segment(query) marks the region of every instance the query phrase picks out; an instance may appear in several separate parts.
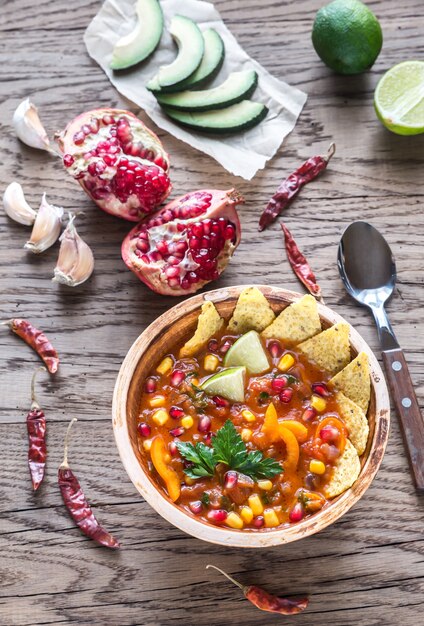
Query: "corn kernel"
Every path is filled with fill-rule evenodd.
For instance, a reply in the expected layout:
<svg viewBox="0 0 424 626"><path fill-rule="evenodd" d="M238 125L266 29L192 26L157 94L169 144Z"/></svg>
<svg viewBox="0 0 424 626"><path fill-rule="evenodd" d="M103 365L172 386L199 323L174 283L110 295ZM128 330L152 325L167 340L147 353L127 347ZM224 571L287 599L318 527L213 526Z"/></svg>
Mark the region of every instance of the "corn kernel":
<svg viewBox="0 0 424 626"><path fill-rule="evenodd" d="M164 375L168 374L171 370L173 366L173 362L171 358L169 357L165 357L162 361L157 367L156 370L159 374Z"/></svg>
<svg viewBox="0 0 424 626"><path fill-rule="evenodd" d="M321 397L316 395L312 395L310 402L311 406L319 413L323 412L326 408L327 404L325 399Z"/></svg>
<svg viewBox="0 0 424 626"><path fill-rule="evenodd" d="M181 419L181 424L184 428L188 430L189 429L193 426L194 421L192 417L190 416L185 416L185 417Z"/></svg>
<svg viewBox="0 0 424 626"><path fill-rule="evenodd" d="M193 376L190 380L190 383L195 386L197 387L199 384L199 379L194 377Z"/></svg>
<svg viewBox="0 0 424 626"><path fill-rule="evenodd" d="M263 505L259 495L255 494L252 494L248 499L248 504L252 511L255 516L260 515L263 513Z"/></svg>
<svg viewBox="0 0 424 626"><path fill-rule="evenodd" d="M259 488L265 491L268 491L272 489L273 485L273 483L269 480L264 480L266 479L262 480L259 480L257 483Z"/></svg>
<svg viewBox="0 0 424 626"><path fill-rule="evenodd" d="M230 512L227 517L225 521L225 524L235 529L242 529L244 525L244 523L242 519L238 514L234 512Z"/></svg>
<svg viewBox="0 0 424 626"><path fill-rule="evenodd" d="M256 419L255 415L249 410L246 410L248 409L242 411L242 418L248 422L254 422Z"/></svg>
<svg viewBox="0 0 424 626"><path fill-rule="evenodd" d="M152 441L151 439L147 439L143 441L143 448L147 451L149 451L151 447L152 443Z"/></svg>
<svg viewBox="0 0 424 626"><path fill-rule="evenodd" d="M263 514L266 528L267 527L274 527L278 526L280 522L279 521L278 517L274 509L265 509L264 513Z"/></svg>
<svg viewBox="0 0 424 626"><path fill-rule="evenodd" d="M281 357L281 358L277 366L278 370L282 372L285 372L292 368L295 363L295 361L294 357L290 354L286 354Z"/></svg>
<svg viewBox="0 0 424 626"><path fill-rule="evenodd" d="M150 399L149 402L150 407L155 408L161 407L165 405L165 397L161 395L157 395Z"/></svg>
<svg viewBox="0 0 424 626"><path fill-rule="evenodd" d="M248 506L242 506L240 510L240 515L246 524L252 523L251 522L254 516L252 509Z"/></svg>
<svg viewBox="0 0 424 626"><path fill-rule="evenodd" d="M192 478L185 474L184 475L184 481L186 484L190 486L195 484L196 480Z"/></svg>
<svg viewBox="0 0 424 626"><path fill-rule="evenodd" d="M158 409L152 416L152 420L159 426L163 426L169 419L169 414L167 410L165 409Z"/></svg>
<svg viewBox="0 0 424 626"><path fill-rule="evenodd" d="M241 437L243 441L244 442L249 442L252 436L252 432L250 429L244 428L246 429L242 429L241 433Z"/></svg>
<svg viewBox="0 0 424 626"><path fill-rule="evenodd" d="M309 467L309 471L315 474L321 475L325 473L326 469L325 465L322 461L314 459L310 461Z"/></svg>
<svg viewBox="0 0 424 626"><path fill-rule="evenodd" d="M217 369L219 362L219 358L215 355L211 354L207 354L204 359L204 369L209 372L213 372Z"/></svg>

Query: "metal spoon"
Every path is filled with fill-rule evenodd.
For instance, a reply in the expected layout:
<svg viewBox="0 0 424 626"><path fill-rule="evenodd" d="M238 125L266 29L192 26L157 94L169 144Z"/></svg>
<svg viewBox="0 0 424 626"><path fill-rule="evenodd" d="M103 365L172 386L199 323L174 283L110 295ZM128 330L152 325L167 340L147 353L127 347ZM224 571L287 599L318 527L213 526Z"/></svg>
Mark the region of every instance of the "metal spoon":
<svg viewBox="0 0 424 626"><path fill-rule="evenodd" d="M377 326L386 373L392 396L399 418L405 445L417 489L424 492L424 423L413 387L408 368L403 352L398 343L387 316L384 306L393 293L396 279L396 266L390 247L378 230L366 222L356 221L349 225L344 232L340 241L338 251L338 267L341 278L347 291L357 302L371 310Z"/></svg>

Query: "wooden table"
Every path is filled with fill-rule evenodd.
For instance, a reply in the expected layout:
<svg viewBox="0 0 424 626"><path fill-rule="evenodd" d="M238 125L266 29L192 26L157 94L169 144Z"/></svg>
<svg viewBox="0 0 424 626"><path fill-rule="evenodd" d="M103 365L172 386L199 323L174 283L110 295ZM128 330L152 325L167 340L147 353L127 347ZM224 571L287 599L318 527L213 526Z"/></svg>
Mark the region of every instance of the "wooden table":
<svg viewBox="0 0 424 626"><path fill-rule="evenodd" d="M81 35L101 3L84 0L31 3L17 0L3 4L0 16L1 42L0 166L2 189L15 178L22 183L30 202L36 206L44 190L51 201L85 214L78 227L95 252L96 268L93 278L79 289L62 289L50 281L57 254L57 246L36 258L22 249L28 231L1 215L0 266L1 319L25 316L47 331L63 358L59 374L52 380L41 374L37 391L48 418L49 463L46 482L35 496L31 491L27 467L25 414L29 405L29 383L37 360L29 349L5 330L1 331L0 448L2 461L0 511L0 624L6 626L53 624L194 626L292 624L303 626L395 625L416 626L422 622L424 582L423 501L414 493L395 415L389 445L379 474L361 501L337 523L317 535L281 548L253 551L218 548L186 536L159 517L138 495L123 469L114 442L111 423L111 399L116 374L129 347L145 326L179 300L153 295L120 261L120 244L130 225L97 210L55 159L18 144L11 127L11 116L19 101L30 94L39 107L50 134L79 112L102 105L127 106L85 52ZM336 268L336 247L343 228L357 218L368 220L384 232L397 257L398 287L388 310L401 345L405 348L420 403L424 401L423 180L424 137L404 138L388 133L377 120L372 106L373 91L382 72L399 61L423 56L424 5L418 0L369 2L381 21L385 39L383 50L371 73L348 78L333 75L316 57L310 39L312 21L321 1L219 0L217 5L230 28L249 53L277 76L308 92L309 98L296 128L274 160L249 183L226 174L214 161L158 130L172 157L175 194L202 187L238 187L247 198L241 210L243 241L219 285L263 282L300 290L285 258L278 225L259 235L256 226L259 213L283 176L307 157L325 150L333 139L338 151L327 173L305 190L284 216L319 277L327 303L353 323L375 351L379 350L375 329L368 313L354 305L343 290ZM55 481L66 424L78 416L69 457L101 521L123 541L120 553L105 551L81 535L67 516ZM286 620L256 610L231 586L204 567L209 561L225 568L243 581L260 583L272 591L290 594L309 592L312 601L306 613Z"/></svg>

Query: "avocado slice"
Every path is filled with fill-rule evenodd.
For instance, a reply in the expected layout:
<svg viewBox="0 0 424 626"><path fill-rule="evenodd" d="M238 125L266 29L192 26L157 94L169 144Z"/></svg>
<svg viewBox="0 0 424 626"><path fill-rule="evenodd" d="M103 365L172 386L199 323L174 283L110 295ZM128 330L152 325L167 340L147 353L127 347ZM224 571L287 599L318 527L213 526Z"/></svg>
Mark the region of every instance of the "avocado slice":
<svg viewBox="0 0 424 626"><path fill-rule="evenodd" d="M175 109L186 111L204 111L225 108L240 101L249 97L256 88L258 79L257 73L253 70L243 70L243 71L231 73L226 80L217 87L207 90L192 91L188 90L182 92L171 94L155 94L159 104L172 107Z"/></svg>
<svg viewBox="0 0 424 626"><path fill-rule="evenodd" d="M259 123L266 117L268 110L266 106L261 103L245 100L224 109L196 112L180 111L171 107L163 107L164 112L174 121L184 126L200 131L216 134L221 134L242 131L251 128Z"/></svg>
<svg viewBox="0 0 424 626"><path fill-rule="evenodd" d="M199 89L215 78L222 66L225 56L225 50L223 40L216 30L210 28L202 32L204 43L204 52L201 63L198 68L190 77L176 85L163 88L158 90L158 93L169 93L191 89Z"/></svg>
<svg viewBox="0 0 424 626"><path fill-rule="evenodd" d="M138 20L136 25L132 31L118 40L113 50L110 66L113 70L118 70L130 67L144 60L151 55L159 43L163 29L163 14L158 0L137 0L136 9L136 13Z"/></svg>
<svg viewBox="0 0 424 626"><path fill-rule="evenodd" d="M202 34L196 23L189 18L179 15L175 15L172 20L169 31L171 35L176 42L178 47L178 54L175 60L170 64L166 66L160 66L158 74L148 83L147 87L152 90L164 88L174 85L186 79L197 70L202 60L204 49L204 42Z"/></svg>

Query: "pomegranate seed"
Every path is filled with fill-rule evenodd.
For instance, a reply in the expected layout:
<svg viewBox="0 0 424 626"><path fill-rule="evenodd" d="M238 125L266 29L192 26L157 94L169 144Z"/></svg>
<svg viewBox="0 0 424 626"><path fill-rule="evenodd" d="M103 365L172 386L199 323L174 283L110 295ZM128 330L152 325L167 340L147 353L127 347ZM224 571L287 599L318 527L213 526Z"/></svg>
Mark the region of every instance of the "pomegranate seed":
<svg viewBox="0 0 424 626"><path fill-rule="evenodd" d="M200 238L203 236L203 227L202 223L194 223L191 227L191 231L193 235L194 236Z"/></svg>
<svg viewBox="0 0 424 626"><path fill-rule="evenodd" d="M165 269L165 275L169 278L175 278L179 276L180 271L179 267L171 266L167 266Z"/></svg>
<svg viewBox="0 0 424 626"><path fill-rule="evenodd" d="M328 397L330 394L329 390L326 384L321 382L319 383L313 383L312 385L312 389L313 393L314 393L321 396L322 397Z"/></svg>
<svg viewBox="0 0 424 626"><path fill-rule="evenodd" d="M69 167L73 165L74 161L74 157L73 156L69 154L65 154L63 157L63 162L65 167Z"/></svg>
<svg viewBox="0 0 424 626"><path fill-rule="evenodd" d="M312 421L317 415L317 411L312 407L307 407L304 411L302 415L302 420L307 421Z"/></svg>
<svg viewBox="0 0 424 626"><path fill-rule="evenodd" d="M230 405L229 401L224 398L220 396L213 396L212 399L216 406L221 407L229 407Z"/></svg>
<svg viewBox="0 0 424 626"><path fill-rule="evenodd" d="M213 433L211 431L204 436L204 441L206 445L210 445L212 441L212 437Z"/></svg>
<svg viewBox="0 0 424 626"><path fill-rule="evenodd" d="M158 241L156 244L156 249L163 255L169 254L168 253L168 246L166 242L166 241L161 240L163 241Z"/></svg>
<svg viewBox="0 0 424 626"><path fill-rule="evenodd" d="M171 406L170 410L169 408L169 413L172 419L179 419L183 417L184 416L184 412L182 408L175 406Z"/></svg>
<svg viewBox="0 0 424 626"><path fill-rule="evenodd" d="M115 119L110 115L104 115L102 119L102 120L105 125L109 125L115 123Z"/></svg>
<svg viewBox="0 0 424 626"><path fill-rule="evenodd" d="M331 445L327 443L324 443L320 446L320 450L325 457L328 461L333 462L340 456L340 450L335 445Z"/></svg>
<svg viewBox="0 0 424 626"><path fill-rule="evenodd" d="M295 504L295 505L292 509L289 514L289 520L292 522L297 522L301 520L304 516L304 511L301 503L299 502Z"/></svg>
<svg viewBox="0 0 424 626"><path fill-rule="evenodd" d="M260 528L264 526L264 517L262 516L255 516L252 522L255 528Z"/></svg>
<svg viewBox="0 0 424 626"><path fill-rule="evenodd" d="M203 506L201 501L195 501L189 503L189 507L192 513L196 514L197 515L201 513L203 509Z"/></svg>
<svg viewBox="0 0 424 626"><path fill-rule="evenodd" d="M189 289L191 286L190 281L188 279L184 278L185 279L182 279L180 284L182 289Z"/></svg>
<svg viewBox="0 0 424 626"><path fill-rule="evenodd" d="M212 352L216 352L218 348L218 341L215 339L211 339L208 344L208 350Z"/></svg>
<svg viewBox="0 0 424 626"><path fill-rule="evenodd" d="M176 444L175 441L171 441L168 445L169 451L171 455L172 456L174 457L178 455L179 452Z"/></svg>
<svg viewBox="0 0 424 626"><path fill-rule="evenodd" d="M171 376L171 381L170 381L173 386L179 386L185 378L185 374L183 371L179 370L174 370Z"/></svg>
<svg viewBox="0 0 424 626"><path fill-rule="evenodd" d="M191 236L189 240L189 246L190 248L195 250L199 250L201 246L201 240L198 238L194 236Z"/></svg>
<svg viewBox="0 0 424 626"><path fill-rule="evenodd" d="M91 130L90 126L86 125L83 125L81 128L81 132L85 133L84 134L84 135L88 135L91 134Z"/></svg>
<svg viewBox="0 0 424 626"><path fill-rule="evenodd" d="M117 157L112 155L108 155L108 154L103 156L103 160L104 162L107 166L111 166L115 165L117 161Z"/></svg>
<svg viewBox="0 0 424 626"><path fill-rule="evenodd" d="M225 341L220 348L220 352L223 354L224 354L228 351L232 344L230 341Z"/></svg>
<svg viewBox="0 0 424 626"><path fill-rule="evenodd" d="M289 388L285 388L280 392L279 397L280 401L285 403L289 403L291 401L293 394L293 389Z"/></svg>
<svg viewBox="0 0 424 626"><path fill-rule="evenodd" d="M231 470L226 472L224 476L224 487L228 489L232 489L233 488L237 485L238 481L238 476L237 472Z"/></svg>
<svg viewBox="0 0 424 626"><path fill-rule="evenodd" d="M156 380L153 378L148 378L145 383L145 389L146 393L154 393L156 390Z"/></svg>
<svg viewBox="0 0 424 626"><path fill-rule="evenodd" d="M167 257L169 258L167 259L169 264L175 266L180 264L180 260L176 257L171 255L171 256Z"/></svg>
<svg viewBox="0 0 424 626"><path fill-rule="evenodd" d="M271 341L268 346L268 349L270 353L273 358L278 358L282 353L282 349L280 343L277 341Z"/></svg>
<svg viewBox="0 0 424 626"><path fill-rule="evenodd" d="M211 427L211 419L208 415L204 415L199 418L198 425L198 431L204 433L210 432L209 431Z"/></svg>
<svg viewBox="0 0 424 626"><path fill-rule="evenodd" d="M235 231L236 233L234 226L231 224L230 224L226 227L224 237L225 235L225 239L229 240L233 240L235 236Z"/></svg>
<svg viewBox="0 0 424 626"><path fill-rule="evenodd" d="M209 521L211 521L215 523L221 523L225 521L228 515L227 511L226 511L222 509L215 509L217 510L212 510L207 513L207 517Z"/></svg>
<svg viewBox="0 0 424 626"><path fill-rule="evenodd" d="M144 253L148 252L150 248L150 245L148 241L141 239L139 239L136 244L137 249Z"/></svg>
<svg viewBox="0 0 424 626"><path fill-rule="evenodd" d="M74 137L73 135L73 140L76 146L77 145L81 145L84 143L85 139L85 135L82 131L75 133Z"/></svg>
<svg viewBox="0 0 424 626"><path fill-rule="evenodd" d="M90 128L91 132L95 134L98 132L99 128L99 120L98 120L95 118L93 118L90 123Z"/></svg>
<svg viewBox="0 0 424 626"><path fill-rule="evenodd" d="M271 387L274 391L279 392L280 392L286 387L287 387L288 382L286 377L282 376L283 377L276 377L272 379L271 383Z"/></svg>
<svg viewBox="0 0 424 626"><path fill-rule="evenodd" d="M338 429L333 426L329 425L327 425L319 431L319 437L325 442L329 442L334 441L338 438L340 434L338 430Z"/></svg>
<svg viewBox="0 0 424 626"><path fill-rule="evenodd" d="M180 437L185 432L185 428L181 426L181 427L176 428L169 431L170 435L174 437Z"/></svg>
<svg viewBox="0 0 424 626"><path fill-rule="evenodd" d="M144 422L142 422L138 424L138 432L144 437L149 437L151 434L151 430L150 426L146 423Z"/></svg>

